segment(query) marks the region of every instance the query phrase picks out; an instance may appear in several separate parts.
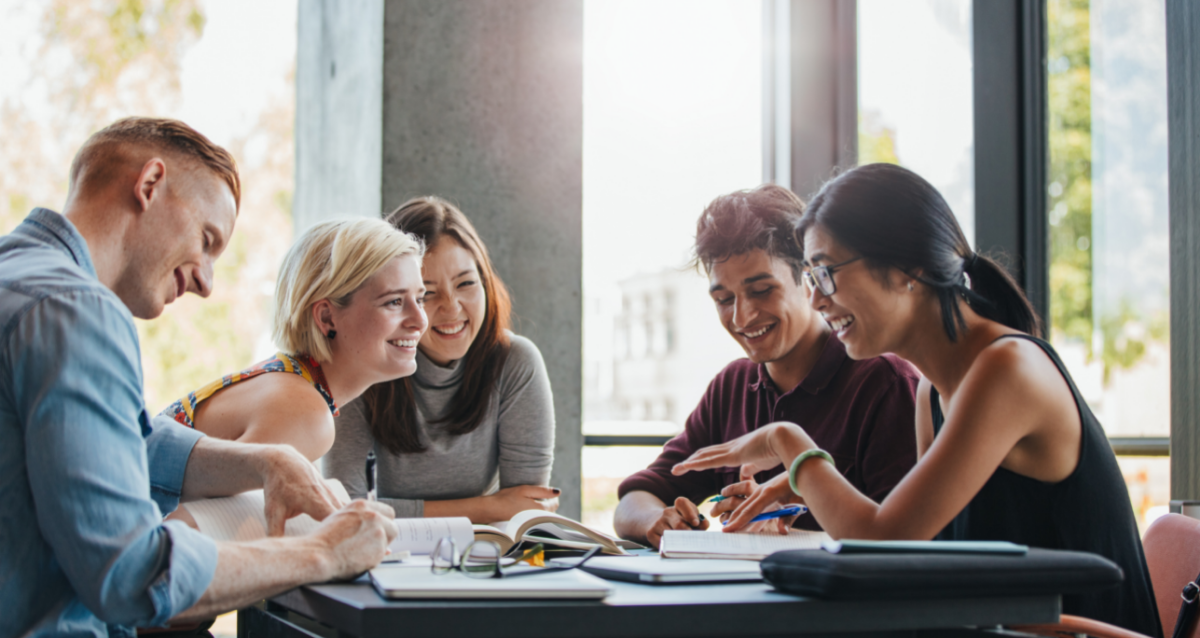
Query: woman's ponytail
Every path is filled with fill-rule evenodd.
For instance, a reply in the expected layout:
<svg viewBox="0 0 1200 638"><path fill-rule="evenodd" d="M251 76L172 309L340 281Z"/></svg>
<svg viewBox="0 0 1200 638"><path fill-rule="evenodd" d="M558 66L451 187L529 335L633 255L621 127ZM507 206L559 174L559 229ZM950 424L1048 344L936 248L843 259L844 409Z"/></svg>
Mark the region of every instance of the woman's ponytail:
<svg viewBox="0 0 1200 638"><path fill-rule="evenodd" d="M968 260L966 272L969 278L970 286L965 296L975 312L981 316L1012 328L1040 338L1042 334L1041 319L1021 289L1019 285L1001 264L985 255L974 253L972 259Z"/></svg>

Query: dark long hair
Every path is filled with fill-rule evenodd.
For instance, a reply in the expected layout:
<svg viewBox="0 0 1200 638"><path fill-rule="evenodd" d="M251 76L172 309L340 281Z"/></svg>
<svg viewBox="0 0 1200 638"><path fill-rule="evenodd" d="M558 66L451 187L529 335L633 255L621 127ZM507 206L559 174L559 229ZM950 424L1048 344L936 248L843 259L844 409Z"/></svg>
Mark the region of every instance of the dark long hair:
<svg viewBox="0 0 1200 638"><path fill-rule="evenodd" d="M1042 336L1040 319L1020 287L1003 266L987 256L973 252L947 203L934 187L915 173L899 166L879 163L862 166L848 171L824 184L810 203L796 230L797 241L801 244L808 229L819 226L841 244L862 257L875 270L898 269L932 289L939 299L945 332L952 342L967 328L958 301L963 298L981 316L1034 336Z"/></svg>
<svg viewBox="0 0 1200 638"><path fill-rule="evenodd" d="M430 423L449 423L449 433L457 435L469 433L478 427L486 414L510 349L508 330L510 325L511 303L507 290L494 270L486 249L473 226L462 212L449 202L434 195L408 200L385 219L395 227L421 238L427 247L432 247L443 238L454 240L473 256L486 297L485 315L479 330L461 363L464 367L462 384L451 401L448 412ZM363 394L366 414L374 438L393 454L421 452L425 450L416 430L416 409L411 376L374 385Z"/></svg>

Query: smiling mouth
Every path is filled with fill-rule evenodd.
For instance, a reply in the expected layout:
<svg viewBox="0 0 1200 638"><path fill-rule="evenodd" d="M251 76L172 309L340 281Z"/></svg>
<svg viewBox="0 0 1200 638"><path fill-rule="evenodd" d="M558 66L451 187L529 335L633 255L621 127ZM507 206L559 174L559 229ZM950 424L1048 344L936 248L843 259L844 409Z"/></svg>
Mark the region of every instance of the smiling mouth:
<svg viewBox="0 0 1200 638"><path fill-rule="evenodd" d="M756 339L764 335L773 329L778 324L771 323L753 331L744 331L739 333L744 337L751 340Z"/></svg>
<svg viewBox="0 0 1200 638"><path fill-rule="evenodd" d="M845 316L832 319L826 319L832 329L837 332L840 332L852 325L854 321L854 316L850 315Z"/></svg>
<svg viewBox="0 0 1200 638"><path fill-rule="evenodd" d="M420 340L418 339L412 339L408 340L390 340L386 342L394 347L405 348L415 348Z"/></svg>
<svg viewBox="0 0 1200 638"><path fill-rule="evenodd" d="M468 322L464 321L457 324L445 324L441 326L433 326L432 330L442 335L451 336L457 335L465 329Z"/></svg>

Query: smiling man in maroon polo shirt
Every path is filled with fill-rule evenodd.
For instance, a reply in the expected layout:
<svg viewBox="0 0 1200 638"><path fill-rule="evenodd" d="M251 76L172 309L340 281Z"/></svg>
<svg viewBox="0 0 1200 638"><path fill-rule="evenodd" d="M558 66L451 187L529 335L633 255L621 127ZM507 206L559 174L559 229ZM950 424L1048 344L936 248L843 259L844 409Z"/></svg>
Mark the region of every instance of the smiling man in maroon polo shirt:
<svg viewBox="0 0 1200 638"><path fill-rule="evenodd" d="M909 363L892 355L857 361L847 358L844 347L818 313L811 308L809 291L801 284L802 254L793 237L793 227L804 211L804 203L788 189L769 184L716 198L705 210L697 225L695 260L709 275L711 296L722 324L749 357L732 362L715 377L681 433L668 443L652 465L621 482L614 526L620 536L656 547L666 529L707 529L708 523L695 506L741 479L738 467L673 476L670 468L703 447L726 442L777 420L801 424L818 445L833 456L838 470L861 492L880 502L916 462L913 416L918 373ZM782 466L754 475L750 490L785 470ZM810 514L797 518L795 527L820 529ZM722 502L718 510L732 509Z"/></svg>

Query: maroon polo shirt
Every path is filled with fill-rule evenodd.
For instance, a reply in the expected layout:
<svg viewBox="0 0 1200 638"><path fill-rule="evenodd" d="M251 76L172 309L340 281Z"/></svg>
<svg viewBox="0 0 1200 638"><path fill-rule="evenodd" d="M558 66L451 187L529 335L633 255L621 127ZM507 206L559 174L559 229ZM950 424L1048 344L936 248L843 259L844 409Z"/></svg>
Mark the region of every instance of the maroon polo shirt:
<svg viewBox="0 0 1200 638"><path fill-rule="evenodd" d="M914 398L919 376L913 365L893 354L859 361L849 359L840 340L831 333L816 364L804 380L790 391L781 394L767 375L766 366L743 359L732 362L713 379L701 401L688 418L683 432L669 441L658 458L649 467L625 479L618 488L620 498L633 491L649 491L668 505L681 495L698 504L739 480L739 468L724 468L672 476L670 469L702 447L727 442L772 422L788 421L801 425L818 446L831 454L839 471L861 492L879 503L915 464ZM810 513L798 518L796 527L820 529ZM755 476L760 484L786 470L782 465Z"/></svg>

